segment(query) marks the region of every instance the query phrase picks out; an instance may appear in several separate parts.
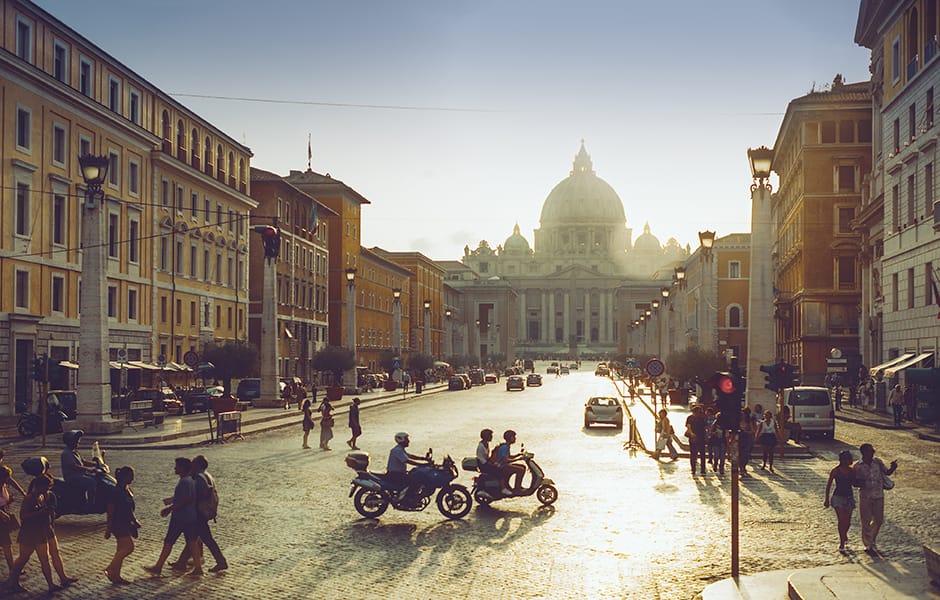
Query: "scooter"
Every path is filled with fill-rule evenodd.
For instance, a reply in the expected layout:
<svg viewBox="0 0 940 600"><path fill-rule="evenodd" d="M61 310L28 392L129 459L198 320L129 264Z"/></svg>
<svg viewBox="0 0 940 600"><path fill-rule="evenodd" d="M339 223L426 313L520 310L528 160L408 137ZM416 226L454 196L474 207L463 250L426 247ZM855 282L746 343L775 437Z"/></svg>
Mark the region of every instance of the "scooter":
<svg viewBox="0 0 940 600"><path fill-rule="evenodd" d="M480 471L476 457L468 457L463 459L462 466L465 471L480 472L480 475L474 477L471 492L475 501L483 505L488 505L494 501L509 498L529 496L535 494L540 503L546 507L552 504L558 499L558 492L550 478L545 477L544 472L534 460L534 453L526 452L523 447L521 460L526 464L527 469L531 474L531 480L528 487L508 495L502 493L502 484L499 477Z"/></svg>
<svg viewBox="0 0 940 600"><path fill-rule="evenodd" d="M22 413L18 419L17 430L21 436L29 438L39 435L42 431L42 420L40 414L30 413ZM46 433L58 433L63 431L63 422L69 419L65 413L54 408L50 408L47 412L46 425Z"/></svg>
<svg viewBox="0 0 940 600"><path fill-rule="evenodd" d="M95 441L92 452L92 460L95 464L93 476L97 486L94 504L89 504L82 489L69 484L63 478L54 478L52 490L54 499L56 517L68 514L106 514L108 502L116 487L117 481L110 473L110 469L103 459L103 454ZM48 459L44 456L30 457L22 462L22 468L28 475L36 477L49 472L50 466Z"/></svg>
<svg viewBox="0 0 940 600"><path fill-rule="evenodd" d="M415 467L409 473L408 491L402 498L399 492L401 487L386 480L385 475L368 471L369 454L365 452L353 452L348 454L345 459L347 465L358 473L353 480L349 495L353 500L356 509L363 517L376 518L385 513L389 506L402 511L423 511L430 503L435 491L439 490L436 497L436 503L440 512L449 519L458 519L464 517L472 507L472 496L465 486L451 483L458 475L458 470L452 458L448 456L439 464L434 464L430 448L425 457L429 464Z"/></svg>

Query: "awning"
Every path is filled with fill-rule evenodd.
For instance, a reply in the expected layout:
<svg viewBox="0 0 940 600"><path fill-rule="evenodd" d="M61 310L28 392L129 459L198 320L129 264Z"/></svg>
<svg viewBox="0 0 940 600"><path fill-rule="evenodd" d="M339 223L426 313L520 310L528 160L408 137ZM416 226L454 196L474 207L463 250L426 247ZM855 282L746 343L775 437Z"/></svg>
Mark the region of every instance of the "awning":
<svg viewBox="0 0 940 600"><path fill-rule="evenodd" d="M147 363L140 361L129 361L127 363L130 367L134 367L139 368L145 370L160 370L160 367Z"/></svg>
<svg viewBox="0 0 940 600"><path fill-rule="evenodd" d="M933 352L925 352L927 353L922 353L910 359L900 363L898 363L886 369L884 373L886 378L890 378L899 372L918 363L923 360L932 356Z"/></svg>
<svg viewBox="0 0 940 600"><path fill-rule="evenodd" d="M188 366L179 364L171 361L167 363L166 368L167 370L178 371L189 371L193 370Z"/></svg>
<svg viewBox="0 0 940 600"><path fill-rule="evenodd" d="M890 367L907 360L915 356L915 353L906 353L879 365L875 366L870 369L870 376L877 377L880 371L882 371Z"/></svg>
<svg viewBox="0 0 940 600"><path fill-rule="evenodd" d="M449 363L442 361L435 361L433 364L434 367L438 367L447 368L451 366Z"/></svg>
<svg viewBox="0 0 940 600"><path fill-rule="evenodd" d="M79 365L73 362L65 360L61 360L57 363L60 367L70 369L78 369Z"/></svg>
<svg viewBox="0 0 940 600"><path fill-rule="evenodd" d="M111 369L123 369L121 368L140 370L142 367L132 365L131 363L122 363L115 361L109 361L109 365Z"/></svg>

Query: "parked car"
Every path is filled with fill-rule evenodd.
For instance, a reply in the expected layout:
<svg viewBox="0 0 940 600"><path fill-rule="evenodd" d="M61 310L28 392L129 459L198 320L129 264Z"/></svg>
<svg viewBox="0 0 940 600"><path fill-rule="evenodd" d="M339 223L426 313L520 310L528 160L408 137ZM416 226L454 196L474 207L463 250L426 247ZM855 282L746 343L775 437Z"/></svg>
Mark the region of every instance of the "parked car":
<svg viewBox="0 0 940 600"><path fill-rule="evenodd" d="M819 434L830 439L834 438L835 420L835 408L828 389L824 387L804 386L799 386L791 388L787 388L779 395L777 414L781 413L784 405L789 407L793 422L799 424L804 434Z"/></svg>
<svg viewBox="0 0 940 600"><path fill-rule="evenodd" d="M535 373L529 373L526 378L526 385L531 387L532 386L542 386L542 375Z"/></svg>
<svg viewBox="0 0 940 600"><path fill-rule="evenodd" d="M236 389L236 397L241 401L246 401L250 402L260 398L260 391L261 385L260 378L247 378L240 381Z"/></svg>
<svg viewBox="0 0 940 600"><path fill-rule="evenodd" d="M186 414L191 414L195 412L207 411L210 406L211 399L215 397L220 397L224 391L221 386L212 386L206 387L192 388L182 395L182 400Z"/></svg>
<svg viewBox="0 0 940 600"><path fill-rule="evenodd" d="M507 378L506 385L506 390L509 391L515 389L521 391L525 389L525 381L523 377L519 375L512 375Z"/></svg>
<svg viewBox="0 0 940 600"><path fill-rule="evenodd" d="M546 370L546 374L557 374L559 369L558 366L549 366Z"/></svg>
<svg viewBox="0 0 940 600"><path fill-rule="evenodd" d="M578 368L578 367L577 363L572 363L569 365L569 369L572 370L577 370Z"/></svg>
<svg viewBox="0 0 940 600"><path fill-rule="evenodd" d="M598 365L595 370L595 376L602 376L606 377L610 375L610 371L609 368L603 365Z"/></svg>
<svg viewBox="0 0 940 600"><path fill-rule="evenodd" d="M559 369L560 374L562 375L566 375L570 374L570 372L569 367L565 366L561 366Z"/></svg>
<svg viewBox="0 0 940 600"><path fill-rule="evenodd" d="M464 383L464 389L469 389L472 387L473 383L470 377L467 373L463 373L458 375L463 379Z"/></svg>
<svg viewBox="0 0 940 600"><path fill-rule="evenodd" d="M448 383L448 390L453 391L466 389L465 382L463 378L458 375L454 375L449 378Z"/></svg>
<svg viewBox="0 0 940 600"><path fill-rule="evenodd" d="M49 390L46 395L47 403L47 407L54 407L65 414L70 420L76 418L77 412L77 392L73 390Z"/></svg>
<svg viewBox="0 0 940 600"><path fill-rule="evenodd" d="M588 428L592 425L599 423L613 424L618 429L623 429L623 412L619 400L612 397L590 397L586 403L584 409L584 427Z"/></svg>
<svg viewBox="0 0 940 600"><path fill-rule="evenodd" d="M179 399L171 388L165 387L163 388L141 388L131 391L126 397L125 406L130 406L131 402L146 400L151 401L151 410L177 415L183 414L183 404Z"/></svg>
<svg viewBox="0 0 940 600"><path fill-rule="evenodd" d="M487 383L496 383L498 382L498 378L496 374L494 373L486 373L484 377L484 382Z"/></svg>
<svg viewBox="0 0 940 600"><path fill-rule="evenodd" d="M485 375L483 369L471 369L468 374L473 385L483 385L485 382Z"/></svg>

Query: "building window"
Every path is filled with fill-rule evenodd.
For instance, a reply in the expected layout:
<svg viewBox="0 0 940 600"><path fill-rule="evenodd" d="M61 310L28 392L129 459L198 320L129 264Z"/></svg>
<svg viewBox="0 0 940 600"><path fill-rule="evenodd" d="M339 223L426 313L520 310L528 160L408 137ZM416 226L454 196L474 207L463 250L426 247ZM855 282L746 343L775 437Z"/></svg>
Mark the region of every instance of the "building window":
<svg viewBox="0 0 940 600"><path fill-rule="evenodd" d="M204 208L204 223L209 224L210 217L211 211L211 202L209 198L205 197L203 202Z"/></svg>
<svg viewBox="0 0 940 600"><path fill-rule="evenodd" d="M190 305L190 326L197 326L197 321L198 313L196 307L196 302L191 300Z"/></svg>
<svg viewBox="0 0 940 600"><path fill-rule="evenodd" d="M161 205L166 209L169 205L169 182L165 179L161 179Z"/></svg>
<svg viewBox="0 0 940 600"><path fill-rule="evenodd" d="M191 194L191 203L190 210L192 219L195 220L197 219L198 207L198 193L194 191Z"/></svg>
<svg viewBox="0 0 940 600"><path fill-rule="evenodd" d="M121 96L120 81L113 77L109 77L109 93L108 97L109 101L108 105L110 110L113 112L120 113L120 107Z"/></svg>
<svg viewBox="0 0 940 600"><path fill-rule="evenodd" d="M731 279L737 279L741 277L741 265L740 261L729 261L728 266L728 277Z"/></svg>
<svg viewBox="0 0 940 600"><path fill-rule="evenodd" d="M901 59L900 36L896 36L892 42L891 49L891 71L892 83L896 84L900 81L901 73Z"/></svg>
<svg viewBox="0 0 940 600"><path fill-rule="evenodd" d="M909 225L914 223L916 219L915 177L913 174L908 176L907 197L907 224Z"/></svg>
<svg viewBox="0 0 940 600"><path fill-rule="evenodd" d="M32 62L32 57L33 39L32 41L33 27L32 22L18 15L16 18L16 52L18 57L28 62Z"/></svg>
<svg viewBox="0 0 940 600"><path fill-rule="evenodd" d="M119 230L118 215L111 213L108 216L108 256L111 258L118 258L118 242Z"/></svg>
<svg viewBox="0 0 940 600"><path fill-rule="evenodd" d="M856 259L852 256L843 256L837 257L838 267L838 277L839 289L854 289L856 285Z"/></svg>
<svg viewBox="0 0 940 600"><path fill-rule="evenodd" d="M932 266L932 262L927 262L925 266L925 306L931 306L934 302L934 287L936 284L934 277Z"/></svg>
<svg viewBox="0 0 940 600"><path fill-rule="evenodd" d="M824 121L821 125L821 142L825 144L828 143L835 143L836 139L836 123L833 121Z"/></svg>
<svg viewBox="0 0 940 600"><path fill-rule="evenodd" d="M128 190L130 195L139 196L140 188L140 167L138 162L134 161L129 161L128 168Z"/></svg>
<svg viewBox="0 0 940 600"><path fill-rule="evenodd" d="M110 318L117 318L117 287L113 286L108 286L107 291L107 316Z"/></svg>
<svg viewBox="0 0 940 600"><path fill-rule="evenodd" d="M858 122L858 141L861 143L871 143L872 139L872 122L869 118L869 120L862 120Z"/></svg>
<svg viewBox="0 0 940 600"><path fill-rule="evenodd" d="M52 277L51 296L51 311L60 313L64 311L64 278L60 276L55 275Z"/></svg>
<svg viewBox="0 0 940 600"><path fill-rule="evenodd" d="M899 292L899 282L898 273L892 273L892 311L897 312L899 308L899 300L898 296Z"/></svg>
<svg viewBox="0 0 940 600"><path fill-rule="evenodd" d="M908 141L911 142L915 140L917 135L916 124L916 106L913 102L909 107L908 112Z"/></svg>
<svg viewBox="0 0 940 600"><path fill-rule="evenodd" d="M210 327L210 306L208 302L204 305L203 316L203 327Z"/></svg>
<svg viewBox="0 0 940 600"><path fill-rule="evenodd" d="M195 244L191 245L190 262L190 276L196 279L197 275L197 265L198 257L197 248Z"/></svg>
<svg viewBox="0 0 940 600"><path fill-rule="evenodd" d="M139 263L139 221L135 219L131 219L129 222L128 259L130 263Z"/></svg>
<svg viewBox="0 0 940 600"><path fill-rule="evenodd" d="M227 260L227 285L230 287L234 287L234 275L233 260L230 256Z"/></svg>
<svg viewBox="0 0 940 600"><path fill-rule="evenodd" d="M223 211L222 204L217 203L216 208L216 226L221 228L222 222L222 217Z"/></svg>
<svg viewBox="0 0 940 600"><path fill-rule="evenodd" d="M91 142L89 138L83 135L79 135L79 156L85 156L91 154Z"/></svg>
<svg viewBox="0 0 940 600"><path fill-rule="evenodd" d="M184 188L181 184L176 187L175 202L176 209L179 214L182 214L184 207Z"/></svg>
<svg viewBox="0 0 940 600"><path fill-rule="evenodd" d="M84 57L80 57L80 73L79 90L81 94L91 98L92 90L93 68L92 63Z"/></svg>
<svg viewBox="0 0 940 600"><path fill-rule="evenodd" d="M66 245L66 229L68 220L66 210L66 196L57 194L53 196L52 217L53 215L52 229L52 240L54 244L62 245Z"/></svg>
<svg viewBox="0 0 940 600"><path fill-rule="evenodd" d="M127 298L128 302L127 309L127 320L137 320L138 304L138 294L136 289L128 289L128 293Z"/></svg>
<svg viewBox="0 0 940 600"><path fill-rule="evenodd" d="M177 325L182 325L182 299L177 298L175 302L175 321ZM179 354L179 351L176 352Z"/></svg>
<svg viewBox="0 0 940 600"><path fill-rule="evenodd" d="M934 119L933 115L935 110L934 103L934 87L929 87L926 92L925 113L925 129L931 129L934 123Z"/></svg>
<svg viewBox="0 0 940 600"><path fill-rule="evenodd" d="M15 275L15 304L16 308L29 309L29 272L25 270L16 270Z"/></svg>
<svg viewBox="0 0 940 600"><path fill-rule="evenodd" d="M197 169L199 168L198 159L198 149L199 145L198 136L198 132L194 127L191 131L190 142L190 162L192 167Z"/></svg>
<svg viewBox="0 0 940 600"><path fill-rule="evenodd" d="M839 143L853 143L855 138L854 131L855 122L851 120L844 120L839 122Z"/></svg>
<svg viewBox="0 0 940 600"><path fill-rule="evenodd" d="M733 328L741 328L741 308L737 306L731 306L728 310L728 327Z"/></svg>
<svg viewBox="0 0 940 600"><path fill-rule="evenodd" d="M234 211L230 209L228 212L228 231L232 234L234 231L234 224L235 220Z"/></svg>
<svg viewBox="0 0 940 600"><path fill-rule="evenodd" d="M892 223L896 229L900 229L900 210L899 187L895 184L892 188L892 204L891 208L892 212Z"/></svg>
<svg viewBox="0 0 940 600"><path fill-rule="evenodd" d="M166 237L161 237L159 241L159 261L160 269L164 271L168 271L168 245Z"/></svg>
<svg viewBox="0 0 940 600"><path fill-rule="evenodd" d="M853 192L856 190L855 181L855 169L854 165L840 165L838 168L838 192Z"/></svg>
<svg viewBox="0 0 940 600"><path fill-rule="evenodd" d="M17 183L16 188L16 199L15 214L14 218L15 234L21 236L30 236L30 189L28 185L23 183Z"/></svg>
<svg viewBox="0 0 940 600"><path fill-rule="evenodd" d="M19 106L17 108L16 137L16 141L17 149L24 152L29 152L31 148L31 111L27 108Z"/></svg>
<svg viewBox="0 0 940 600"><path fill-rule="evenodd" d="M165 323L167 320L167 296L160 296L160 320Z"/></svg>
<svg viewBox="0 0 940 600"><path fill-rule="evenodd" d="M183 244L180 240L176 244L176 249L174 269L175 274L183 275L183 254L184 256Z"/></svg>
<svg viewBox="0 0 940 600"><path fill-rule="evenodd" d="M848 234L852 233L851 221L854 217L854 208L852 207L841 206L837 208L838 212L837 216L838 222L838 233Z"/></svg>
<svg viewBox="0 0 940 600"><path fill-rule="evenodd" d="M67 153L67 137L66 130L64 126L57 123L53 125L52 142L52 158L53 164L65 168Z"/></svg>
<svg viewBox="0 0 940 600"><path fill-rule="evenodd" d="M900 152L900 123L898 118L893 121L893 153L896 154Z"/></svg>
<svg viewBox="0 0 940 600"><path fill-rule="evenodd" d="M68 83L68 51L66 46L57 39L54 43L53 77L61 82Z"/></svg>
<svg viewBox="0 0 940 600"><path fill-rule="evenodd" d="M222 283L222 257L221 252L217 252L215 267L216 269L215 277L215 281L218 285Z"/></svg>
<svg viewBox="0 0 940 600"><path fill-rule="evenodd" d="M129 93L130 100L129 107L129 120L139 126L141 122L141 109L140 111L141 100L140 93L135 90L131 90Z"/></svg>
<svg viewBox="0 0 940 600"><path fill-rule="evenodd" d="M914 291L914 268L907 269L907 308L914 308L915 304Z"/></svg>
<svg viewBox="0 0 940 600"><path fill-rule="evenodd" d="M209 250L205 249L203 253L203 279L207 282L211 281L210 260L210 255Z"/></svg>
<svg viewBox="0 0 940 600"><path fill-rule="evenodd" d="M118 187L120 180L120 160L118 154L114 152L109 152L109 169L108 173L109 185L112 187Z"/></svg>

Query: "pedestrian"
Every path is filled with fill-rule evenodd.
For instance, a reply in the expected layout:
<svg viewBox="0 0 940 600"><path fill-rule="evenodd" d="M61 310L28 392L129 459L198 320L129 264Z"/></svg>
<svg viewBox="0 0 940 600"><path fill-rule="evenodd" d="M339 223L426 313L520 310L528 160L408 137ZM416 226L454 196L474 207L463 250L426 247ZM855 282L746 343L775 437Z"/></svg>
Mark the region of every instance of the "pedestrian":
<svg viewBox="0 0 940 600"><path fill-rule="evenodd" d="M774 461L774 449L778 440L778 431L777 424L774 420L771 411L764 411L763 415L764 417L758 426L757 435L757 439L762 448L762 464L760 468L763 470L768 468L768 461L770 473L774 473L773 463Z"/></svg>
<svg viewBox="0 0 940 600"><path fill-rule="evenodd" d="M701 469L702 474L706 475L706 463L705 455L707 436L707 429L705 416L701 405L696 405L693 409L692 413L686 420L686 425L685 436L689 439L691 472L694 476L696 473L696 460L698 459Z"/></svg>
<svg viewBox="0 0 940 600"><path fill-rule="evenodd" d="M656 432L657 436L656 445L656 449L653 455L655 459L659 460L662 450L668 448L670 453L670 458L674 461L678 459L678 453L673 444L674 429L668 417L668 411L662 408L659 412L659 417L656 422Z"/></svg>
<svg viewBox="0 0 940 600"><path fill-rule="evenodd" d="M856 486L860 488L859 493L859 509L862 532L862 540L866 552L873 556L880 554L876 544L878 533L884 521L884 489L890 489L894 484L887 477L893 474L897 468L897 460L892 461L889 467L885 467L884 462L879 458L874 457L875 451L871 443L865 443L860 446L861 460L855 463L853 468Z"/></svg>
<svg viewBox="0 0 940 600"><path fill-rule="evenodd" d="M845 546L848 540L847 534L850 527L852 513L856 505L853 487L855 480L855 476L852 464L853 457L850 451L845 450L839 453L839 464L831 470L826 487L824 505L825 509L832 506L837 516L837 523L840 543L839 548L840 553L845 553ZM830 497L833 482L835 482L835 489Z"/></svg>
<svg viewBox="0 0 940 600"><path fill-rule="evenodd" d="M202 545L208 548L217 564L208 570L213 573L226 570L229 566L217 542L212 534L209 521L216 522L218 507L218 493L214 477L207 471L208 461L202 454L192 458L192 477L195 485L197 518L195 535L198 539L199 555L203 556ZM185 571L193 555L188 544L181 553L177 561L170 563L172 570Z"/></svg>
<svg viewBox="0 0 940 600"><path fill-rule="evenodd" d="M115 554L105 571L107 577L113 584L127 584L131 582L121 577L121 571L125 558L131 554L135 548L134 539L138 537L138 531L141 525L135 515L135 506L134 494L129 486L133 482L135 474L133 467L126 466L116 469L115 474L117 484L109 499L107 514L107 523L104 538L109 539L113 534L117 545Z"/></svg>
<svg viewBox="0 0 940 600"><path fill-rule="evenodd" d="M904 387L904 392L903 396L904 400L904 409L903 416L907 418L907 420L913 423L915 416L916 398L915 387L913 384L909 384Z"/></svg>
<svg viewBox="0 0 940 600"><path fill-rule="evenodd" d="M12 573L14 565L11 534L21 526L12 508L13 499L11 491L11 487L18 490L22 497L26 497L25 491L13 480L11 469L5 465L0 465L0 546L8 567L8 574Z"/></svg>
<svg viewBox="0 0 940 600"><path fill-rule="evenodd" d="M856 407L858 403L858 390L857 386L849 386L849 401L850 407Z"/></svg>
<svg viewBox="0 0 940 600"><path fill-rule="evenodd" d="M834 391L835 405L835 410L841 411L842 407L843 389L841 386L837 386Z"/></svg>
<svg viewBox="0 0 940 600"><path fill-rule="evenodd" d="M738 444L739 457L738 462L739 475L743 478L748 476L746 467L750 460L752 451L754 444L754 431L749 407L744 407L742 410L739 423Z"/></svg>
<svg viewBox="0 0 940 600"><path fill-rule="evenodd" d="M713 471L715 471L715 456L713 451L714 447L714 443L712 433L713 426L716 421L716 412L714 406L709 406L705 408L706 429L706 461L708 465L713 467Z"/></svg>
<svg viewBox="0 0 940 600"><path fill-rule="evenodd" d="M50 592L59 591L78 580L67 576L62 572L61 561L56 547L56 557L53 561L58 563L55 567L60 577L61 585L55 585L52 578L52 569L50 565L50 538L54 538L53 522L55 510L54 497L50 491L52 483L52 477L44 474L33 479L29 486L20 511L21 524L17 540L19 547L19 554L10 573L7 586L11 591L20 592L26 591L19 583L19 578L25 565L34 551L39 559L42 573L47 583Z"/></svg>
<svg viewBox="0 0 940 600"><path fill-rule="evenodd" d="M332 450L329 446L329 442L333 437L332 428L334 424L334 419L332 413L333 407L325 396L318 409L321 415L320 422L320 449L325 450Z"/></svg>
<svg viewBox="0 0 940 600"><path fill-rule="evenodd" d="M715 419L711 424L709 428L709 442L711 446L712 462L713 472L716 471L721 475L725 475L725 464L727 452L727 442L725 430L719 425L721 413L719 412L715 414Z"/></svg>
<svg viewBox="0 0 940 600"><path fill-rule="evenodd" d="M896 384L889 394L888 402L892 407L893 410L894 426L899 427L901 426L903 407L903 393L900 384Z"/></svg>
<svg viewBox="0 0 940 600"><path fill-rule="evenodd" d="M189 574L194 577L203 575L201 554L197 544L196 525L197 517L195 483L191 476L192 466L190 459L178 456L175 460L175 473L179 478L172 497L164 499L166 506L160 513L162 517L170 516L170 520L160 555L156 564L152 566L145 566L144 569L154 575L161 575L163 566L168 558L176 541L182 535L190 549L194 562L194 570Z"/></svg>
<svg viewBox="0 0 940 600"><path fill-rule="evenodd" d="M356 396L352 401L348 414L348 424L351 431L351 438L347 440L347 444L351 449L355 450L359 449L356 443L357 439L362 433L360 422L360 411L359 407L360 403L360 399Z"/></svg>
<svg viewBox="0 0 940 600"><path fill-rule="evenodd" d="M309 399L304 401L302 408L303 413L302 426L304 432L303 437L302 449L309 449L308 441L309 433L314 427L314 423L312 416L311 402Z"/></svg>

